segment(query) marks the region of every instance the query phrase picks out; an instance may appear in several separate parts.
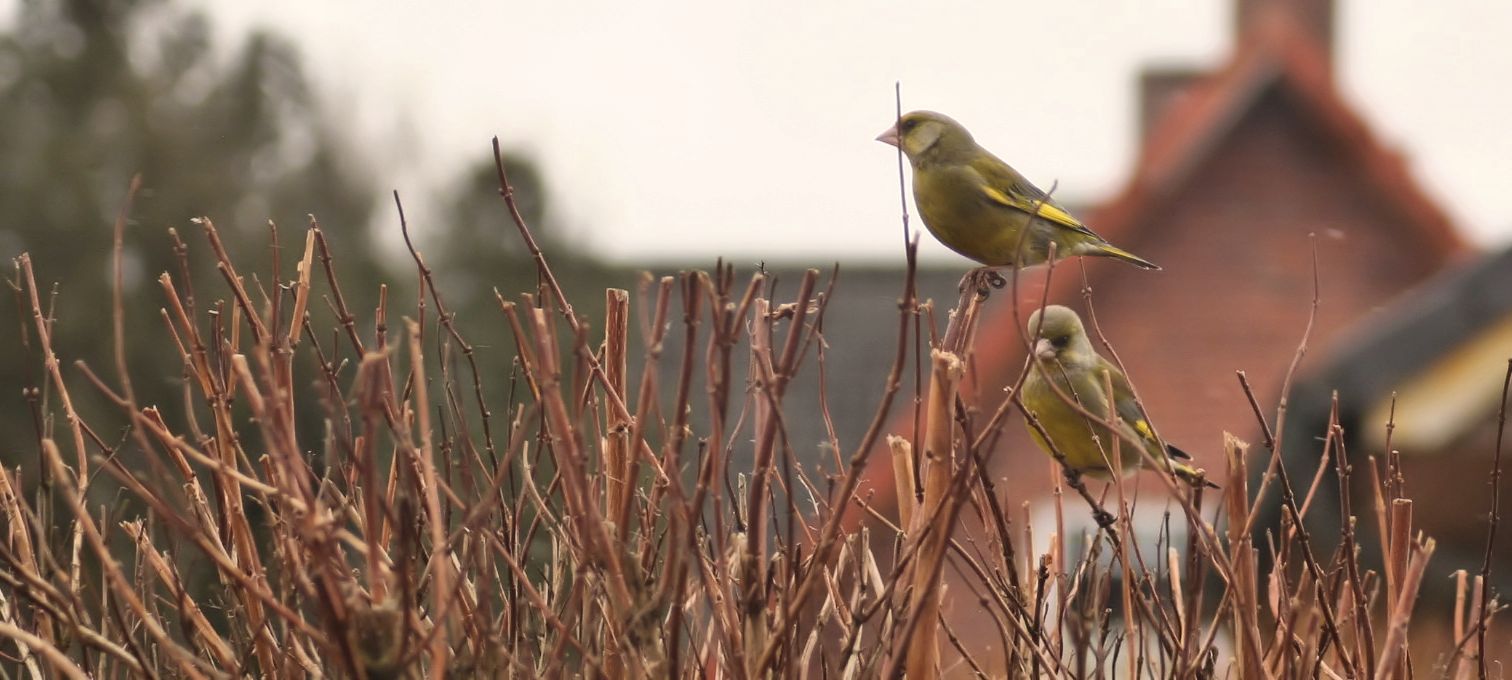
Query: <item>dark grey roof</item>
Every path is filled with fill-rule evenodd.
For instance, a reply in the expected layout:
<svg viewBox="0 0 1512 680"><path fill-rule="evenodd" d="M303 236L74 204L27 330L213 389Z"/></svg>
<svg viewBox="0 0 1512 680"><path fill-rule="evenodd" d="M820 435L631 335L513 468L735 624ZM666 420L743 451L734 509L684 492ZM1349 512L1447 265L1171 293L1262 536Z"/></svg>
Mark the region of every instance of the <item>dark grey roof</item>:
<svg viewBox="0 0 1512 680"><path fill-rule="evenodd" d="M1406 294L1401 300L1362 320L1331 347L1325 364L1310 372L1312 377L1297 385L1294 394L1307 390L1320 390L1326 394L1337 388L1342 398L1373 400L1457 346L1480 333L1486 327L1512 312L1512 246L1502 251L1447 270Z"/></svg>

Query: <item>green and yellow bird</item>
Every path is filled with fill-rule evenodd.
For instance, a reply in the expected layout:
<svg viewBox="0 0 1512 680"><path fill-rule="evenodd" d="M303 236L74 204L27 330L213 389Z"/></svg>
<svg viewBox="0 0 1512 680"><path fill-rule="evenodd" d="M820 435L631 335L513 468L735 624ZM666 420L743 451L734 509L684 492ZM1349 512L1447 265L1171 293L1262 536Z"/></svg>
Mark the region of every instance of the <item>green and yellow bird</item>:
<svg viewBox="0 0 1512 680"><path fill-rule="evenodd" d="M902 116L894 126L876 139L902 149L913 169L913 189L916 206L928 230L947 247L984 265L1026 267L1045 263L1049 258L1050 244L1055 243L1055 259L1076 256L1099 256L1123 260L1146 269L1160 269L1157 265L1108 243L1011 167L977 144L965 127L945 115L928 111L914 111Z"/></svg>
<svg viewBox="0 0 1512 680"><path fill-rule="evenodd" d="M1120 437L1118 466L1127 474L1145 466L1146 459L1131 442L1140 442L1153 459L1168 464L1176 475L1191 484L1206 485L1203 471L1173 459L1190 459L1187 454L1158 440L1122 371L1095 351L1078 314L1065 306L1049 306L1032 314L1027 326L1033 343L1034 358L1020 391L1024 411L1035 416L1070 468L1100 478L1112 478L1113 437L1107 426L1109 410L1104 374L1111 383L1116 426ZM1049 443L1031 426L1031 435L1040 447L1051 454ZM1065 400L1069 398L1096 417L1094 422Z"/></svg>

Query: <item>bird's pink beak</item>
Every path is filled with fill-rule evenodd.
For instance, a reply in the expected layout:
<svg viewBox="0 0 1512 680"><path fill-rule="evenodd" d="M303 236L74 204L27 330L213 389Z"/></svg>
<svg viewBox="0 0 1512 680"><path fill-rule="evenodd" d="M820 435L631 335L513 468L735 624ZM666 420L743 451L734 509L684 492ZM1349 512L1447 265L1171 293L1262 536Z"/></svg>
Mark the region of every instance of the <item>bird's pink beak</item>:
<svg viewBox="0 0 1512 680"><path fill-rule="evenodd" d="M1055 347L1048 338L1040 338L1036 343L1034 349L1035 355L1039 358L1046 361L1053 360L1056 354Z"/></svg>
<svg viewBox="0 0 1512 680"><path fill-rule="evenodd" d="M897 125L895 125L876 137L876 140L895 147L900 147L900 142Z"/></svg>

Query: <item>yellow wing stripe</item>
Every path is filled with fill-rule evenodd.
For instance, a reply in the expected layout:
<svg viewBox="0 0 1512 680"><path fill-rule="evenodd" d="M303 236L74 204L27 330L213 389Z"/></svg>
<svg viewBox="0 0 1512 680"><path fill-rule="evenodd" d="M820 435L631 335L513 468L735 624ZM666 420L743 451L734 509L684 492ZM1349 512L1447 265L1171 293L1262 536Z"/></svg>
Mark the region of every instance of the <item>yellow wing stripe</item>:
<svg viewBox="0 0 1512 680"><path fill-rule="evenodd" d="M1133 424L1136 431L1144 438L1148 440L1153 440L1155 436L1153 431L1146 420L1139 420Z"/></svg>
<svg viewBox="0 0 1512 680"><path fill-rule="evenodd" d="M1085 227L1082 223L1067 212L1048 200L1042 201L1020 201L990 186L981 188L991 201L1028 213L1036 214L1040 217L1069 227L1081 229Z"/></svg>

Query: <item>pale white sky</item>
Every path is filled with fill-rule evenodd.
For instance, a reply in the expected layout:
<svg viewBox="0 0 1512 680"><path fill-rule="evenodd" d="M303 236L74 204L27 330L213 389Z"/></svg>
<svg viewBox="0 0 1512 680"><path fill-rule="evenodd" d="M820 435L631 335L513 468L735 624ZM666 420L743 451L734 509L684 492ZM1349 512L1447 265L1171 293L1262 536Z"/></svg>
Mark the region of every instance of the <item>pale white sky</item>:
<svg viewBox="0 0 1512 680"><path fill-rule="evenodd" d="M892 2L837 0L822 2L416 2L269 0L254 3L197 0L227 39L258 24L293 38L353 139L376 158L379 178L410 196L407 207L420 220L435 206L414 205L429 188L487 154L491 135L535 157L547 175L552 209L592 252L622 261L731 255L743 260L853 260L897 257L900 242L894 150L872 140L893 120L893 82L902 80L905 108L937 109L959 118L985 144L1045 188L1058 179L1058 196L1071 203L1096 202L1118 190L1134 161L1135 76L1146 63L1219 65L1232 45L1230 4L1222 1ZM1383 139L1405 152L1416 175L1468 233L1489 246L1512 238L1512 75L1512 3L1454 0L1427 5L1413 0L1354 0L1340 3L1337 69L1345 92ZM954 258L932 241L926 255Z"/></svg>

